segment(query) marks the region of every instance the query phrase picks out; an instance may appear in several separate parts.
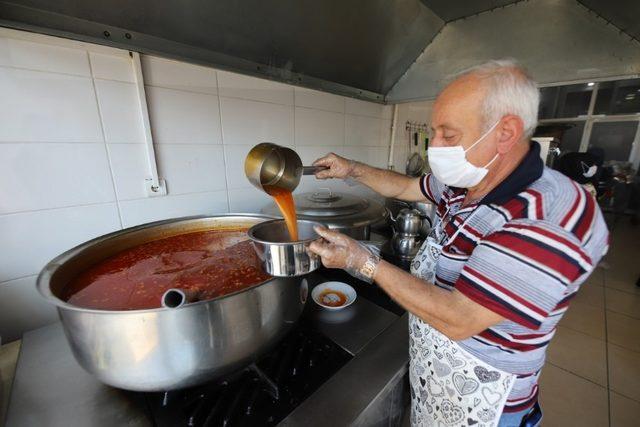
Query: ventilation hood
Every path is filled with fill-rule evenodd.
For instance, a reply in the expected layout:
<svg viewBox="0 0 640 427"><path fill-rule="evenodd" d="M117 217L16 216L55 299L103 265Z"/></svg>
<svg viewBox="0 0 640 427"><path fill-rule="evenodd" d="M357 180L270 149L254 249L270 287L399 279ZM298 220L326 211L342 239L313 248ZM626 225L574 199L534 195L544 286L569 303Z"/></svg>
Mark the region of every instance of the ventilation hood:
<svg viewBox="0 0 640 427"><path fill-rule="evenodd" d="M633 0L353 0L346 1L270 0L169 0L160 2L148 0L114 0L106 2L91 0L0 0L0 25L107 45L215 67L378 102L432 98L449 74L491 58L510 56L522 61L539 81L546 82L640 74L640 2Z"/></svg>

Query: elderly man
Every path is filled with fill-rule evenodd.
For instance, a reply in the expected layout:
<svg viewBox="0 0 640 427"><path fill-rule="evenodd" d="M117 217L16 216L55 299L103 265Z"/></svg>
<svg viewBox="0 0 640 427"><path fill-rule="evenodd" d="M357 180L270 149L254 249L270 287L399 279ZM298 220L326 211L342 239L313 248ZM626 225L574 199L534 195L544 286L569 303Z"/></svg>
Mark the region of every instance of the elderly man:
<svg viewBox="0 0 640 427"><path fill-rule="evenodd" d="M413 425L461 425L520 426L537 407L538 379L545 360L545 352L559 322L572 299L608 249L608 231L593 196L562 174L545 167L540 157L540 145L529 140L537 124L539 93L535 82L513 61L493 61L468 70L445 88L435 102L431 119L431 136L428 157L431 173L415 179L390 171L378 169L331 154L314 162L329 168L316 173L318 179L353 177L382 195L409 201L429 200L437 205L437 219L431 233L412 262L410 274L384 261L359 242L327 229L318 229L324 240L310 245L327 267L341 268L363 280L375 282L410 313L410 375Z"/></svg>

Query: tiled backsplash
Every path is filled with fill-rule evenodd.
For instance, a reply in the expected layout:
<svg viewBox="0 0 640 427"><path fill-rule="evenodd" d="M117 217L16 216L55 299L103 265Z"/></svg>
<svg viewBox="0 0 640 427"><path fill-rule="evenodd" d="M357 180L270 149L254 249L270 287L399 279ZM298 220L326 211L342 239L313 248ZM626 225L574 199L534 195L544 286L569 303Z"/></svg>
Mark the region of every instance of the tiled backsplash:
<svg viewBox="0 0 640 427"><path fill-rule="evenodd" d="M330 150L378 166L386 165L392 108L270 81L159 58L142 56L142 63L160 178L167 180L168 196L147 199L143 183L148 174L143 134L130 56L127 51L0 28L0 336L4 342L18 338L23 332L55 320L55 310L41 300L35 289L35 276L48 260L73 246L101 234L155 220L188 215L233 212L256 212L270 200L250 185L243 174L243 160L249 148L259 142L268 141L294 147L306 164ZM362 192L362 187L350 187L340 182L319 182L311 177L304 177L298 192L320 187Z"/></svg>
<svg viewBox="0 0 640 427"><path fill-rule="evenodd" d="M398 105L396 132L396 136L394 146L394 166L396 171L404 173L407 161L410 155L415 152L422 153L424 140L416 147L413 142L411 132L406 130L406 125L407 121L423 124L429 124L432 109L434 101L428 100L408 103ZM384 138L387 138L383 140L388 140L388 136Z"/></svg>

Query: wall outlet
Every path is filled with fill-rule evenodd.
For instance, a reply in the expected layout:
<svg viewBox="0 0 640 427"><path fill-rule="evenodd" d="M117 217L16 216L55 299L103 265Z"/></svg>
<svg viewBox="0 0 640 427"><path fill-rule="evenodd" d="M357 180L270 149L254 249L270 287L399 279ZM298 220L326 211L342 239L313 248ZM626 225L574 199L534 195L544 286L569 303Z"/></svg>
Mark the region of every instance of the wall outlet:
<svg viewBox="0 0 640 427"><path fill-rule="evenodd" d="M147 196L150 197L167 196L167 190L166 183L164 179L159 179L159 185L157 186L152 183L152 179L147 178L144 183Z"/></svg>

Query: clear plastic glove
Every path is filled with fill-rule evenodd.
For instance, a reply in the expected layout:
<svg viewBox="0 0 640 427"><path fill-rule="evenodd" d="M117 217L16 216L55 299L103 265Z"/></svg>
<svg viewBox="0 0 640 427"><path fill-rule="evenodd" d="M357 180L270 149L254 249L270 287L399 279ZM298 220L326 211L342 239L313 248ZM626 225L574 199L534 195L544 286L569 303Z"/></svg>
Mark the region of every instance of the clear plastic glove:
<svg viewBox="0 0 640 427"><path fill-rule="evenodd" d="M321 258L323 265L329 268L341 268L351 275L361 280L372 283L375 270L380 260L379 251L374 245L368 245L362 243L336 231L332 231L324 227L314 227L314 229L323 239L311 243L309 250L314 253L318 254Z"/></svg>
<svg viewBox="0 0 640 427"><path fill-rule="evenodd" d="M315 173L315 177L318 179L338 178L343 179L349 178L353 173L355 169L356 163L355 161L344 158L333 153L330 153L325 156L313 162L313 166L323 166L327 168L320 170Z"/></svg>

